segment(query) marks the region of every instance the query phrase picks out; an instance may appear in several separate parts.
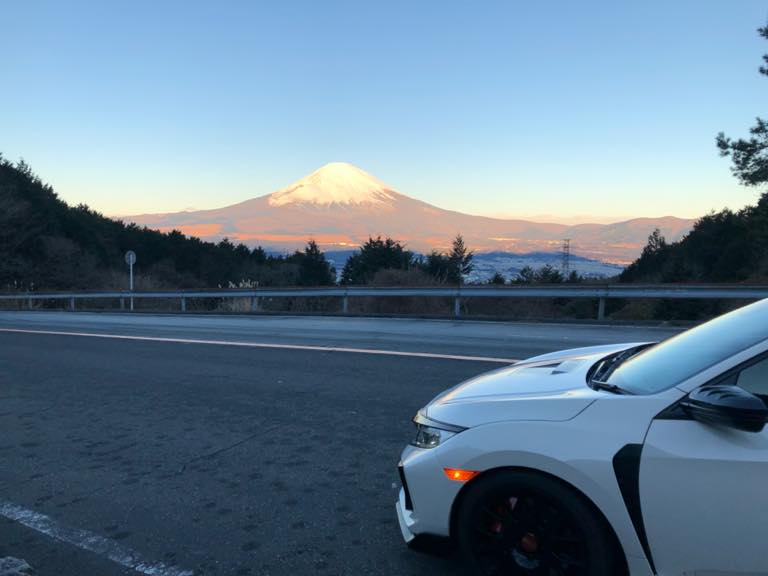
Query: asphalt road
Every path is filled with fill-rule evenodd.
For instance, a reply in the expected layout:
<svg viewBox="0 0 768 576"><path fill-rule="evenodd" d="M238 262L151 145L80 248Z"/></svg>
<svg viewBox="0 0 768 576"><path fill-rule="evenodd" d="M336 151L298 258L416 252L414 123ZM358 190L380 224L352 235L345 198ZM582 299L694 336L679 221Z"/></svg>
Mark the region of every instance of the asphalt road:
<svg viewBox="0 0 768 576"><path fill-rule="evenodd" d="M436 393L466 378L500 365L494 362L429 356L446 355L516 358L563 348L620 341L660 340L676 332L672 329L569 325L552 325L352 318L164 316L0 312L0 557L23 558L38 575L127 574L150 573L175 576L191 570L195 574L289 575L306 574L457 574L454 558L413 552L402 544L394 511L396 470L399 453L412 434L411 416ZM243 346L230 343L362 348L386 353L356 353L313 349ZM420 356L389 355L386 351L417 352ZM73 334L97 334L132 338L82 336Z"/></svg>
<svg viewBox="0 0 768 576"><path fill-rule="evenodd" d="M672 327L639 327L602 324L548 324L441 320L276 316L241 316L116 314L49 312L0 312L0 328L20 328L34 330L66 331L191 339L211 339L228 341L349 347L509 358L522 358L559 349L627 341L653 341L663 339L680 330Z"/></svg>

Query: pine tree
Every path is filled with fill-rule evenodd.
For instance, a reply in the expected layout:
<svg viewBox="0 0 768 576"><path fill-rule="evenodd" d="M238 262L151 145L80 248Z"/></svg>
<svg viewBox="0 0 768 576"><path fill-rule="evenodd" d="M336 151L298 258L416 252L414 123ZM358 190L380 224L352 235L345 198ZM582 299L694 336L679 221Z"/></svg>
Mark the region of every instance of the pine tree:
<svg viewBox="0 0 768 576"><path fill-rule="evenodd" d="M473 261L474 252L467 249L461 234L457 234L453 242L451 253L448 256L450 264L449 273L449 281L462 285L465 276L469 274L474 268Z"/></svg>
<svg viewBox="0 0 768 576"><path fill-rule="evenodd" d="M288 260L298 264L299 271L297 283L304 286L322 286L334 284L336 279L336 271L326 259L324 254L319 248L317 244L314 240L309 240L303 251L297 251Z"/></svg>
<svg viewBox="0 0 768 576"><path fill-rule="evenodd" d="M741 183L747 186L756 186L768 184L768 121L758 117L755 125L750 130L751 136L747 139L739 139L735 141L728 137L722 132L718 134L716 140L721 156L730 156L733 163L731 170ZM768 26L758 29L758 33L764 38L768 40ZM758 69L761 74L768 76L768 66L763 65ZM764 54L762 60L768 65L768 54Z"/></svg>

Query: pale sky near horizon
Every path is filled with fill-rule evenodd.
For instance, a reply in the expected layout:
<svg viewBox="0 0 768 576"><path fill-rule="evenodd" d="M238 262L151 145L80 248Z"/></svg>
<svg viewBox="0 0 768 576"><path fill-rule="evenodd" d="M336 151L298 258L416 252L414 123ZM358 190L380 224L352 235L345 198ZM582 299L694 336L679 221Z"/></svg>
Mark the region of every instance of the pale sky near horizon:
<svg viewBox="0 0 768 576"><path fill-rule="evenodd" d="M130 214L220 207L280 189L331 160L352 162L403 193L445 208L478 214L562 220L606 220L638 216L696 216L724 207L739 208L758 199L758 191L739 186L713 144L717 131L744 137L757 115L767 116L768 80L756 72L768 45L755 31L768 20L768 3L763 0L513 1L498 2L309 0L197 2L0 1L2 70L0 89L0 153L12 160L22 158L69 203L85 203L107 214Z"/></svg>

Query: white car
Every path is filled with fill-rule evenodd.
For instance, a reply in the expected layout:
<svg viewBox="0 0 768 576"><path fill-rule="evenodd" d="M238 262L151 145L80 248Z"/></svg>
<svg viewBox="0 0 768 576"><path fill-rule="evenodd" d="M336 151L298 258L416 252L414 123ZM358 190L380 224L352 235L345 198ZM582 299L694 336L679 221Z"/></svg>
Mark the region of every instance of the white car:
<svg viewBox="0 0 768 576"><path fill-rule="evenodd" d="M403 537L409 542L419 535L448 536L454 540L471 574L591 575L682 575L711 576L768 574L768 430L764 430L768 409L768 299L724 315L658 344L638 343L577 349L539 356L471 379L443 393L416 414L416 439L404 450L399 468L402 484L396 508Z"/></svg>

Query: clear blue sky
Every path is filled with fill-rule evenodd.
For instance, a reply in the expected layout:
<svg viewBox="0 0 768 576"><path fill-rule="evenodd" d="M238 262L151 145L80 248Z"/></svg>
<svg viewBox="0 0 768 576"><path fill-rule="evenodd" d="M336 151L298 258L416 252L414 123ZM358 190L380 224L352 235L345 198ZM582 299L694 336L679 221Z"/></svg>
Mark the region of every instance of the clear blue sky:
<svg viewBox="0 0 768 576"><path fill-rule="evenodd" d="M333 160L351 161L405 193L444 207L483 214L572 216L697 215L726 206L737 208L756 199L756 191L739 187L713 145L717 131L743 136L758 114L768 115L768 80L756 72L768 44L754 32L768 17L765 0L513 1L500 2L281 0L255 2L66 1L9 0L0 3L2 68L0 74L0 151L12 161L22 157L69 202L84 202L110 215L220 206L270 192Z"/></svg>

